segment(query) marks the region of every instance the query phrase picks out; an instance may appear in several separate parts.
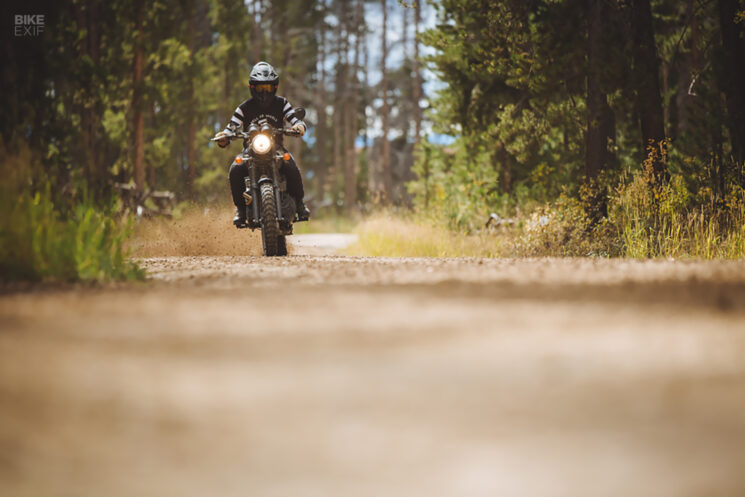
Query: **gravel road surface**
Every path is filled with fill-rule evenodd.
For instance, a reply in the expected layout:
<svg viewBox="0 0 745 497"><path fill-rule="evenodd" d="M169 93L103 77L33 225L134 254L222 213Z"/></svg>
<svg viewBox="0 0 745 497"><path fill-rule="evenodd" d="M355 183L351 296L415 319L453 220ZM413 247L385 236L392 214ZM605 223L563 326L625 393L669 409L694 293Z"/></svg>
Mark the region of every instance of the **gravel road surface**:
<svg viewBox="0 0 745 497"><path fill-rule="evenodd" d="M238 257L154 257L141 260L151 276L147 283L5 292L0 298L0 496L469 496L630 496L682 497L745 495L745 262L707 262L552 259L503 260L362 258L327 255L297 255L284 258ZM313 250L297 245L295 253L323 252L324 240L316 240Z"/></svg>

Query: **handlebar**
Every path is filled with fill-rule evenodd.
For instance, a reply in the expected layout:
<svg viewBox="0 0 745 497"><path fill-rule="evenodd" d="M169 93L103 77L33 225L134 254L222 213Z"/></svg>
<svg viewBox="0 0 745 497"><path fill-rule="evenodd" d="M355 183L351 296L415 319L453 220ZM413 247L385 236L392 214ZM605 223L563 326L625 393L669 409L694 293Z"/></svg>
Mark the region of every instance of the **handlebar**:
<svg viewBox="0 0 745 497"><path fill-rule="evenodd" d="M215 142L216 142L223 138L227 139L229 141L239 138L248 139L250 138L249 133L242 131L235 133L218 138L214 137L209 140ZM274 130L273 135L281 135L298 137L301 136L299 132L291 128L283 128Z"/></svg>

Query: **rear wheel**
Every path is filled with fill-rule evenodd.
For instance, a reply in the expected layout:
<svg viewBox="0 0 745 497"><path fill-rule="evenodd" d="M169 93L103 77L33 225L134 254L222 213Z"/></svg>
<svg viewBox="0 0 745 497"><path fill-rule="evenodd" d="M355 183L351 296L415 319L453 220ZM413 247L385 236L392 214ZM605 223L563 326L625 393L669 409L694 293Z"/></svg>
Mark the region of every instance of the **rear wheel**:
<svg viewBox="0 0 745 497"><path fill-rule="evenodd" d="M268 182L260 185L261 201L261 213L262 221L261 226L263 250L265 256L286 255L279 253L279 240L280 236L273 185Z"/></svg>

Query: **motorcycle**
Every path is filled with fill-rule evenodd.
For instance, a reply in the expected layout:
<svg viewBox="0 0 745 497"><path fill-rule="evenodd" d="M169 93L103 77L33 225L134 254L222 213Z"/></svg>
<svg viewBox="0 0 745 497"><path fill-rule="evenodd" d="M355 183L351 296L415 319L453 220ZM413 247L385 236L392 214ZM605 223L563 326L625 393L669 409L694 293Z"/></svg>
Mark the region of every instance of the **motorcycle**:
<svg viewBox="0 0 745 497"><path fill-rule="evenodd" d="M260 229L262 237L263 256L287 256L286 237L293 233L293 223L299 221L296 216L296 205L294 199L288 194L286 179L280 170L283 161L290 161L290 154L282 150L277 139L282 136L300 137L300 133L288 128L276 128L263 119L251 123L246 131L236 132L225 137L229 140L243 139L243 151L234 158L237 164L246 163L249 175L244 178L245 188L243 195L246 205L246 223L237 227L241 228ZM305 110L299 107L294 110L295 116L302 120L305 116ZM219 138L211 138L216 142Z"/></svg>

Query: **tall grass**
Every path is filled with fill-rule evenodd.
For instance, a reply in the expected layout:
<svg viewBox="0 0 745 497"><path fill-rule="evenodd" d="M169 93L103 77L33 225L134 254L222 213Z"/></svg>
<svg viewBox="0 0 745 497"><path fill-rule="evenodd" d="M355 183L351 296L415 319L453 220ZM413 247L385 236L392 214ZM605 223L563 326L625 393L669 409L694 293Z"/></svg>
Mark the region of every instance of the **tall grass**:
<svg viewBox="0 0 745 497"><path fill-rule="evenodd" d="M690 257L710 259L737 258L745 256L745 190L736 181L730 180L720 183L719 192L704 184L699 184L693 194L681 175L673 175L668 182L654 182L652 176L651 164L647 161L642 170L633 175L624 175L618 185L611 194L609 220L623 242L624 255L631 257Z"/></svg>
<svg viewBox="0 0 745 497"><path fill-rule="evenodd" d="M612 183L582 187L578 197L563 195L556 201L534 209L529 214L518 214L511 222L495 229L482 227L466 232L453 227L444 213L440 218L415 214L401 217L380 215L362 222L357 229L359 243L351 250L356 254L398 256L479 256L487 257L564 256L584 256L650 258L670 257L676 258L729 259L745 257L745 191L735 180L720 185L717 192L705 184L688 186L681 175L672 175L668 182L653 181L650 164L646 164L642 170L624 173ZM598 199L602 199L603 209L598 207Z"/></svg>
<svg viewBox="0 0 745 497"><path fill-rule="evenodd" d="M0 280L94 281L141 279L145 274L137 265L127 259L124 243L132 231L132 220L118 220L113 213L113 206L99 206L84 195L79 198L55 200L54 190L48 181L42 182L43 186L36 186L29 171L30 154L26 153L12 157L0 150L2 179L0 183Z"/></svg>
<svg viewBox="0 0 745 497"><path fill-rule="evenodd" d="M658 258L662 257L716 259L745 258L745 190L736 185L729 185L725 196L720 196L705 187L699 188L692 194L681 175L673 175L668 182L652 182L647 170L622 175L616 184L607 188L606 208L608 215L592 223L586 196L581 194L579 201L563 198L545 207L542 212L551 221L542 227L530 222L517 235L516 255L528 255L617 256L635 258Z"/></svg>

